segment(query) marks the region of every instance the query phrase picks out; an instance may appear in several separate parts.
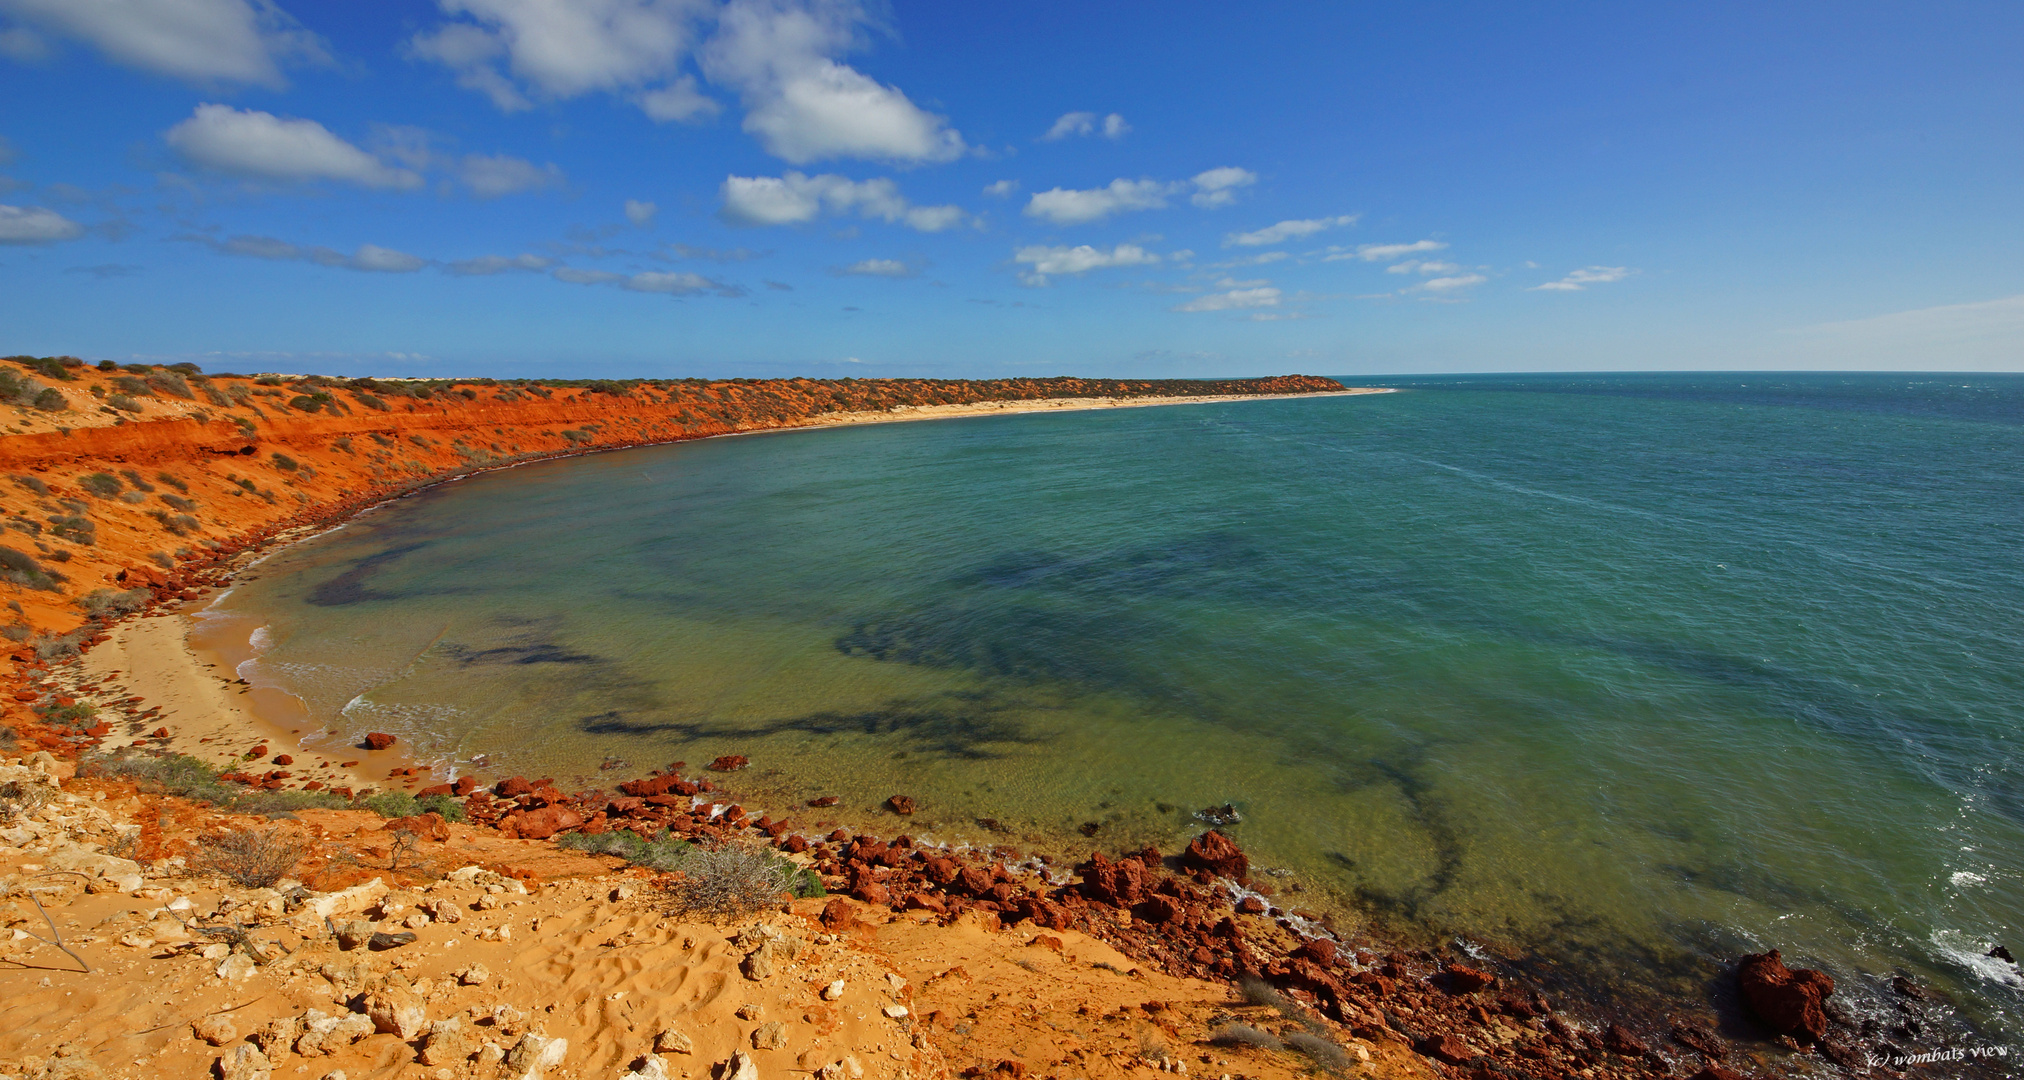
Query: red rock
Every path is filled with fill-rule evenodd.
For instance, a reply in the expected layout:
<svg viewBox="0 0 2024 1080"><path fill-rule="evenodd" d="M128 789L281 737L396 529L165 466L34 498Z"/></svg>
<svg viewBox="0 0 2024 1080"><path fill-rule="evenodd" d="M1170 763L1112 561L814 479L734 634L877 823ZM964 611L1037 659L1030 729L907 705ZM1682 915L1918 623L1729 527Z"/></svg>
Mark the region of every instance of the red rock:
<svg viewBox="0 0 2024 1080"><path fill-rule="evenodd" d="M154 738L166 738L170 737L170 733L166 727L158 727L150 736Z"/></svg>
<svg viewBox="0 0 2024 1080"><path fill-rule="evenodd" d="M513 811L501 819L498 826L502 833L524 839L546 839L561 831L579 826L583 823L583 819L573 811L563 807L546 807L538 809Z"/></svg>
<svg viewBox="0 0 2024 1080"><path fill-rule="evenodd" d="M1149 923L1166 924L1184 921L1184 908L1175 898L1162 895L1155 895L1135 908L1135 913Z"/></svg>
<svg viewBox="0 0 2024 1080"><path fill-rule="evenodd" d="M1629 1057L1640 1057L1649 1052L1649 1046L1619 1025L1612 1023L1604 1030L1603 1043L1612 1052Z"/></svg>
<svg viewBox="0 0 2024 1080"><path fill-rule="evenodd" d="M621 816L631 814L636 812L646 805L645 799L627 796L618 796L610 799L606 808L608 813Z"/></svg>
<svg viewBox="0 0 2024 1080"><path fill-rule="evenodd" d="M1415 1049L1424 1056L1430 1057L1450 1065L1460 1065L1479 1056L1478 1052L1467 1044L1451 1036L1444 1035L1420 1040Z"/></svg>
<svg viewBox="0 0 2024 1080"><path fill-rule="evenodd" d="M452 796L456 794L454 785L445 783L427 787L416 792L416 797L421 798L435 796Z"/></svg>
<svg viewBox="0 0 2024 1080"><path fill-rule="evenodd" d="M886 887L866 877L860 880L851 888L850 893L855 898L868 904L889 905L892 897Z"/></svg>
<svg viewBox="0 0 2024 1080"><path fill-rule="evenodd" d="M1099 853L1095 853L1084 872L1080 892L1090 900L1118 908L1132 908L1146 899L1149 874L1145 863L1137 859L1126 859L1112 862Z"/></svg>
<svg viewBox="0 0 2024 1080"><path fill-rule="evenodd" d="M294 760L292 756L287 754L282 754L274 757L273 764L280 766L289 766L293 764Z"/></svg>
<svg viewBox="0 0 2024 1080"><path fill-rule="evenodd" d="M926 910L941 914L947 914L947 906L941 899L931 892L921 891L915 891L908 895L905 902L905 907L910 910Z"/></svg>
<svg viewBox="0 0 2024 1080"><path fill-rule="evenodd" d="M825 906L820 917L823 927L832 932L839 932L848 928L856 922L853 909L848 902L840 898L829 900Z"/></svg>
<svg viewBox="0 0 2024 1080"><path fill-rule="evenodd" d="M1236 845L1220 832L1211 829L1191 842L1182 857L1182 864L1242 882L1248 877L1248 859Z"/></svg>
<svg viewBox="0 0 2024 1080"><path fill-rule="evenodd" d="M837 796L826 796L808 800L807 805L813 808L823 808L835 806L841 802L841 798Z"/></svg>
<svg viewBox="0 0 2024 1080"><path fill-rule="evenodd" d="M464 776L458 778L453 784L453 794L458 797L466 797L479 789L479 783L474 777Z"/></svg>
<svg viewBox="0 0 2024 1080"><path fill-rule="evenodd" d="M265 744L258 744L249 751L249 756L255 758L263 757L267 754L269 747Z"/></svg>
<svg viewBox="0 0 2024 1080"><path fill-rule="evenodd" d="M924 871L930 880L940 886L948 886L959 878L963 866L954 859L930 855L923 862Z"/></svg>
<svg viewBox="0 0 2024 1080"><path fill-rule="evenodd" d="M805 838L799 835L790 835L780 844L781 848L791 854L798 854L806 852L809 848L809 843Z"/></svg>
<svg viewBox="0 0 2024 1080"><path fill-rule="evenodd" d="M916 809L916 803L910 796L896 794L888 798L885 804L893 813L904 816L912 815Z"/></svg>
<svg viewBox="0 0 2024 1080"><path fill-rule="evenodd" d="M1268 906L1261 898L1254 896L1245 896L1235 905L1235 910L1242 914L1253 915L1261 915L1266 913Z"/></svg>
<svg viewBox="0 0 2024 1080"><path fill-rule="evenodd" d="M494 794L502 798L513 798L531 793L535 788L525 777L515 776L499 781L494 787Z"/></svg>
<svg viewBox="0 0 2024 1080"><path fill-rule="evenodd" d="M1305 941L1295 950L1292 955L1309 959L1321 965L1328 965L1335 962L1337 950L1336 943L1328 938L1313 938Z"/></svg>
<svg viewBox="0 0 2024 1080"><path fill-rule="evenodd" d="M423 814L390 820L382 830L412 833L420 839L440 842L444 842L451 838L447 823L439 814L429 812Z"/></svg>
<svg viewBox="0 0 2024 1080"><path fill-rule="evenodd" d="M727 755L719 757L712 762L709 768L714 771L724 772L741 770L749 766L749 758L742 755Z"/></svg>
<svg viewBox="0 0 2024 1080"><path fill-rule="evenodd" d="M395 736L386 733L375 732L365 735L364 745L367 750L384 750L394 745L397 740Z"/></svg>
<svg viewBox="0 0 2024 1080"><path fill-rule="evenodd" d="M310 791L315 791L322 790L325 786L322 782L313 780L302 784L303 790Z"/></svg>
<svg viewBox="0 0 2024 1080"><path fill-rule="evenodd" d="M1779 951L1775 949L1767 953L1745 955L1739 965L1738 980L1745 1000L1757 1016L1776 1031L1807 1041L1817 1041L1826 1035L1827 1022L1823 1003L1834 991L1833 979L1820 971L1808 969L1788 969L1783 963Z"/></svg>
<svg viewBox="0 0 2024 1080"><path fill-rule="evenodd" d="M1493 988L1497 985L1497 977L1493 974L1450 962L1443 970L1446 990L1454 994L1467 994Z"/></svg>
<svg viewBox="0 0 2024 1080"><path fill-rule="evenodd" d="M988 870L973 866L964 866L959 872L955 885L959 891L974 896L984 896L993 887L994 879Z"/></svg>
<svg viewBox="0 0 2024 1080"><path fill-rule="evenodd" d="M1671 1037L1677 1042L1716 1060L1724 1058L1727 1052L1727 1046L1718 1034L1705 1026L1683 1022L1675 1025L1671 1031Z"/></svg>

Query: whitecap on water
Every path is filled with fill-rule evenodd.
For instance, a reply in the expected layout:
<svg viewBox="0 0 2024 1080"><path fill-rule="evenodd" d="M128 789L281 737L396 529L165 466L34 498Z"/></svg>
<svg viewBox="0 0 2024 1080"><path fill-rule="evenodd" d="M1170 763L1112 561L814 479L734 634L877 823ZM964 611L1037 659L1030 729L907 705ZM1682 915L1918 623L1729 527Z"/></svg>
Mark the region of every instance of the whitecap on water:
<svg viewBox="0 0 2024 1080"><path fill-rule="evenodd" d="M1932 944L1942 956L1987 981L2015 988L2024 988L2024 978L2015 964L1986 954L1993 946L1985 941L1979 941L1969 934L1953 930L1938 930L1931 935Z"/></svg>
<svg viewBox="0 0 2024 1080"><path fill-rule="evenodd" d="M1957 887L1969 887L1984 884L1987 880L1986 876L1969 871L1957 871L1951 875L1950 881Z"/></svg>

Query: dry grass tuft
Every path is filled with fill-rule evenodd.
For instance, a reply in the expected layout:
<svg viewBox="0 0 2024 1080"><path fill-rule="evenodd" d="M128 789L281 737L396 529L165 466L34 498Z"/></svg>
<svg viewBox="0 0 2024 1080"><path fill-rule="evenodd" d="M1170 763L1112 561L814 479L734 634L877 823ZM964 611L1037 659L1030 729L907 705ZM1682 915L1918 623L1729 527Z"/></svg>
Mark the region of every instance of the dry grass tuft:
<svg viewBox="0 0 2024 1080"><path fill-rule="evenodd" d="M1284 1049L1284 1045L1278 1037L1270 1032L1229 1019L1212 1030L1209 1041L1216 1046L1245 1046L1274 1051Z"/></svg>
<svg viewBox="0 0 2024 1080"><path fill-rule="evenodd" d="M215 872L246 888L269 888L291 872L306 851L306 845L298 836L277 827L261 831L227 832L198 837L200 850L189 864L194 869Z"/></svg>
<svg viewBox="0 0 2024 1080"><path fill-rule="evenodd" d="M778 905L783 894L790 892L794 867L748 846L728 844L714 849L697 849L683 858L680 868L683 878L669 886L669 894L678 913L700 915L715 919L738 919Z"/></svg>

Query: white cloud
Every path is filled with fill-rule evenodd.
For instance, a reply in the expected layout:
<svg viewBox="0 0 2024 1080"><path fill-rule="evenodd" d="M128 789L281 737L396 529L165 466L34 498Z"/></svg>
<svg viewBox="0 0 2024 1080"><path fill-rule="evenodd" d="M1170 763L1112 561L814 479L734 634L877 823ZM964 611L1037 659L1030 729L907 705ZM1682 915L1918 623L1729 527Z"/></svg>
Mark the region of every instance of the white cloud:
<svg viewBox="0 0 2024 1080"><path fill-rule="evenodd" d="M895 278L911 277L915 272L907 263L898 260L873 258L866 259L834 271L838 276L865 276Z"/></svg>
<svg viewBox="0 0 2024 1080"><path fill-rule="evenodd" d="M273 4L262 0L0 0L0 12L47 34L86 41L119 64L199 84L244 83L276 88L286 85L279 64L288 59L325 60L318 40ZM29 29L8 30L11 54L28 58L44 48Z"/></svg>
<svg viewBox="0 0 2024 1080"><path fill-rule="evenodd" d="M222 254L282 261L305 261L324 266L366 272L391 273L408 273L417 271L430 264L428 260L396 250L369 243L362 244L350 255L323 246L301 246L271 237L252 235L234 236L222 241L211 237L185 234L171 239L201 243Z"/></svg>
<svg viewBox="0 0 2024 1080"><path fill-rule="evenodd" d="M362 244L353 255L338 263L325 265L341 265L351 269L373 272L404 273L417 271L427 264L426 260L409 254L371 244Z"/></svg>
<svg viewBox="0 0 2024 1080"><path fill-rule="evenodd" d="M222 104L199 104L190 117L166 131L165 140L186 159L201 167L241 177L281 181L337 180L367 187L406 189L422 186L422 177L411 170L391 166L310 120L281 118L258 110L238 110Z"/></svg>
<svg viewBox="0 0 2024 1080"><path fill-rule="evenodd" d="M1454 273L1462 269L1459 264L1436 260L1406 260L1386 267L1386 273L1397 274L1419 273L1424 276Z"/></svg>
<svg viewBox="0 0 2024 1080"><path fill-rule="evenodd" d="M717 116L722 107L718 102L699 92L694 77L682 75L663 87L643 92L634 100L650 118L659 122L697 122Z"/></svg>
<svg viewBox="0 0 2024 1080"><path fill-rule="evenodd" d="M74 239L82 235L84 230L79 224L45 208L0 205L0 244L21 245L50 243Z"/></svg>
<svg viewBox="0 0 2024 1080"><path fill-rule="evenodd" d="M1014 262L1030 265L1032 270L1021 274L1021 280L1027 284L1037 286L1045 285L1049 274L1079 275L1095 269L1158 264L1161 257L1133 244L1120 244L1109 251L1087 245L1073 247L1036 245L1019 248L1014 255Z"/></svg>
<svg viewBox="0 0 2024 1080"><path fill-rule="evenodd" d="M552 163L538 167L527 160L503 155L467 155L462 161L459 170L463 181L475 195L481 198L492 198L523 192L563 186L564 177L561 169Z"/></svg>
<svg viewBox="0 0 2024 1080"><path fill-rule="evenodd" d="M24 63L38 62L48 56L49 48L40 35L21 27L0 29L0 55Z"/></svg>
<svg viewBox="0 0 2024 1080"><path fill-rule="evenodd" d="M1214 284L1214 288L1228 290L1242 290L1255 289L1270 285L1270 279L1239 280L1229 277L1224 277Z"/></svg>
<svg viewBox="0 0 2024 1080"><path fill-rule="evenodd" d="M745 295L742 288L689 272L646 272L630 274L559 266L551 272L551 277L567 283L590 285L610 285L628 291L675 296L685 296L709 293L730 297Z"/></svg>
<svg viewBox="0 0 2024 1080"><path fill-rule="evenodd" d="M1591 266L1576 270L1559 280L1535 286L1526 291L1583 291L1589 285L1620 281L1636 272L1626 267Z"/></svg>
<svg viewBox="0 0 2024 1080"><path fill-rule="evenodd" d="M658 210L657 204L649 201L627 199L624 204L624 212L629 221L635 226L643 228L649 225L654 219Z"/></svg>
<svg viewBox="0 0 2024 1080"><path fill-rule="evenodd" d="M1325 256L1323 261L1359 260L1372 262L1381 261L1393 261L1409 255L1446 249L1449 244L1429 239L1405 244L1363 244L1353 250L1334 248L1329 249L1331 253Z"/></svg>
<svg viewBox="0 0 2024 1080"><path fill-rule="evenodd" d="M1463 275L1438 277L1423 282L1417 288L1436 293L1452 292L1480 284L1488 280L1484 275L1471 273Z"/></svg>
<svg viewBox="0 0 2024 1080"><path fill-rule="evenodd" d="M1130 126L1120 114L1113 112L1099 119L1096 113L1076 111L1063 114L1040 139L1044 141L1056 141L1072 136L1085 136L1097 134L1115 141L1131 131Z"/></svg>
<svg viewBox="0 0 2024 1080"><path fill-rule="evenodd" d="M982 189L982 194L991 197L1004 198L1009 197L1017 192L1020 186L1019 180L1005 179L994 182Z"/></svg>
<svg viewBox="0 0 2024 1080"><path fill-rule="evenodd" d="M858 182L831 173L810 177L790 170L780 177L727 177L721 190L724 205L720 216L734 225L776 225L803 224L814 220L826 211L835 214L856 213L862 217L901 224L922 232L940 232L967 220L967 215L956 206L915 206L901 195L892 179L879 178Z"/></svg>
<svg viewBox="0 0 2024 1080"><path fill-rule="evenodd" d="M1179 186L1146 179L1135 181L1119 178L1106 187L1082 190L1057 188L1032 195L1024 211L1026 215L1065 225L1096 221L1118 212L1166 207L1166 197Z"/></svg>
<svg viewBox="0 0 2024 1080"><path fill-rule="evenodd" d="M2024 294L1991 300L1924 308L1797 328L1782 333L1793 339L1810 363L1844 369L1855 366L1893 370L1920 369L1945 371L1974 370L2014 371L2024 350Z"/></svg>
<svg viewBox="0 0 2024 1080"><path fill-rule="evenodd" d="M1277 307L1283 295L1280 289L1270 287L1253 287L1202 296L1173 308L1176 312L1206 312Z"/></svg>
<svg viewBox="0 0 2024 1080"><path fill-rule="evenodd" d="M742 126L770 153L796 165L831 158L853 158L912 163L949 161L961 156L968 147L943 117L921 110L898 88L883 85L833 58L855 45L865 13L853 0L730 0L719 16L719 30L701 53L702 68L712 81L737 88L748 110Z"/></svg>
<svg viewBox="0 0 2024 1080"><path fill-rule="evenodd" d="M713 11L711 0L437 0L451 20L414 36L409 45L415 55L441 63L456 73L458 84L484 93L504 112L531 108L533 99L564 100L595 92L613 93L633 101L654 120L694 120L712 115L719 107L696 90L693 78L681 74L680 65L694 43L695 25Z"/></svg>
<svg viewBox="0 0 2024 1080"><path fill-rule="evenodd" d="M1358 219L1356 215L1340 215L1313 219L1286 220L1253 232L1228 234L1224 241L1224 246L1268 246L1335 228L1354 224Z"/></svg>
<svg viewBox="0 0 2024 1080"><path fill-rule="evenodd" d="M1268 264L1282 261L1290 257L1286 251L1271 251L1237 258L1209 265L1215 269L1233 269Z"/></svg>
<svg viewBox="0 0 2024 1080"><path fill-rule="evenodd" d="M448 272L461 276L486 276L520 271L535 272L547 269L554 265L554 260L531 254L523 254L516 256L506 256L488 255L450 263L447 268Z"/></svg>
<svg viewBox="0 0 2024 1080"><path fill-rule="evenodd" d="M1215 208L1231 204L1235 201L1237 189L1255 184L1258 175L1240 167L1219 167L1196 175L1190 182L1198 189L1190 198L1196 207Z"/></svg>

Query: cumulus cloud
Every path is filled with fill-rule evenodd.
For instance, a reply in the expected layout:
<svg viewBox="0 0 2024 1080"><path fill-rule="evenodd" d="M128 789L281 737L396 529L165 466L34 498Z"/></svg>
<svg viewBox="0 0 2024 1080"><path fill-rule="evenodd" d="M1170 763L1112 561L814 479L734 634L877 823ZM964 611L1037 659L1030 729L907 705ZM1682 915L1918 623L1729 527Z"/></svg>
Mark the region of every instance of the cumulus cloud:
<svg viewBox="0 0 2024 1080"><path fill-rule="evenodd" d="M1228 234L1224 241L1224 246L1267 246L1282 243L1291 239L1301 238L1331 229L1354 224L1358 219L1355 214L1310 219L1284 220L1268 227L1251 232Z"/></svg>
<svg viewBox="0 0 2024 1080"><path fill-rule="evenodd" d="M913 276L916 272L908 264L900 260L872 258L863 260L831 271L838 276L865 276L891 278L905 278Z"/></svg>
<svg viewBox="0 0 2024 1080"><path fill-rule="evenodd" d="M1197 190L1191 197L1192 204L1204 208L1216 208L1235 202L1237 190L1255 183L1258 175L1245 169L1237 167L1221 167L1198 174L1190 181Z"/></svg>
<svg viewBox="0 0 2024 1080"><path fill-rule="evenodd" d="M0 11L24 25L6 30L1 44L9 54L26 59L47 52L41 34L87 42L116 63L202 85L241 83L277 88L286 84L279 67L288 60L322 61L328 58L316 38L267 0L0 0Z"/></svg>
<svg viewBox="0 0 2024 1080"><path fill-rule="evenodd" d="M1331 248L1329 254L1324 257L1324 261L1336 261L1355 260L1374 262L1379 261L1393 261L1417 253L1444 250L1449 246L1445 243L1429 239L1405 244L1363 244L1354 249Z"/></svg>
<svg viewBox="0 0 2024 1080"><path fill-rule="evenodd" d="M1146 179L1136 181L1119 178L1107 186L1093 189L1067 189L1058 187L1032 195L1024 211L1026 215L1064 225L1085 223L1102 219L1118 212L1162 208L1166 206L1166 198L1176 190L1177 185Z"/></svg>
<svg viewBox="0 0 2024 1080"><path fill-rule="evenodd" d="M199 104L192 115L164 133L167 143L193 165L222 173L258 180L293 181L335 180L371 188L410 189L423 185L422 177L412 170L392 166L336 135L315 121L280 117L258 110L239 110L222 104Z"/></svg>
<svg viewBox="0 0 2024 1080"><path fill-rule="evenodd" d="M736 297L746 295L742 288L689 272L645 272L629 274L567 267L561 267L552 271L551 276L563 282L588 285L609 285L628 291L680 297L710 293L726 297Z"/></svg>
<svg viewBox="0 0 2024 1080"><path fill-rule="evenodd" d="M701 52L702 70L714 82L736 88L748 111L742 126L770 153L796 165L836 157L911 163L950 161L968 150L960 134L942 117L919 108L898 88L882 84L834 58L856 45L866 13L852 0L731 0L719 15L719 30Z"/></svg>
<svg viewBox="0 0 2024 1080"><path fill-rule="evenodd" d="M0 244L19 245L44 244L75 239L84 233L83 227L55 212L42 207L23 207L0 205Z"/></svg>
<svg viewBox="0 0 2024 1080"><path fill-rule="evenodd" d="M1226 167L1206 171L1186 182L1165 182L1148 179L1133 180L1118 178L1106 186L1092 189L1067 189L1058 187L1032 195L1024 211L1025 215L1064 225L1092 222L1119 212L1165 208L1168 198L1192 190L1191 202L1200 207L1217 207L1235 200L1234 190L1255 182L1256 174L1242 168Z"/></svg>
<svg viewBox="0 0 2024 1080"><path fill-rule="evenodd" d="M1636 272L1626 267L1591 266L1576 270L1559 280L1535 286L1526 291L1583 291L1590 285L1620 281Z"/></svg>
<svg viewBox="0 0 2024 1080"><path fill-rule="evenodd" d="M855 213L861 217L902 224L921 232L940 232L966 221L968 215L956 206L915 206L901 196L894 181L884 177L858 182L833 174L808 176L790 170L780 177L728 177L721 188L723 220L736 225L782 225L810 223L823 214Z"/></svg>
<svg viewBox="0 0 2024 1080"><path fill-rule="evenodd" d="M1160 257L1134 244L1120 244L1108 251L1088 245L1071 247L1035 245L1021 248L1014 253L1014 262L1028 265L1032 269L1021 273L1021 280L1031 286L1047 285L1048 275L1060 274L1079 275L1095 269L1158 264Z"/></svg>
<svg viewBox="0 0 2024 1080"><path fill-rule="evenodd" d="M630 99L654 120L698 120L715 114L719 106L696 90L694 79L681 73L681 62L695 43L696 25L714 11L712 0L437 0L448 21L417 34L409 43L414 55L450 67L460 85L486 94L500 110L509 112L531 108L535 100L565 100L597 91Z"/></svg>
<svg viewBox="0 0 2024 1080"><path fill-rule="evenodd" d="M515 256L488 255L450 263L446 268L449 273L461 276L487 276L515 272L537 272L551 268L555 260L531 254L522 254Z"/></svg>
<svg viewBox="0 0 2024 1080"><path fill-rule="evenodd" d="M1272 287L1250 287L1205 295L1173 308L1176 312L1207 312L1278 307L1283 295L1280 289Z"/></svg>
<svg viewBox="0 0 2024 1080"><path fill-rule="evenodd" d="M538 167L527 160L506 155L474 155L465 156L459 166L460 179L478 198L489 198L562 186L564 177L561 169L551 163Z"/></svg>
<svg viewBox="0 0 2024 1080"><path fill-rule="evenodd" d="M1115 141L1131 131L1130 126L1120 114L1113 112L1099 119L1096 113L1076 111L1063 114L1040 139L1044 141L1056 141L1073 136L1088 136L1096 133Z"/></svg>
<svg viewBox="0 0 2024 1080"><path fill-rule="evenodd" d="M629 221L635 226L643 228L650 224L654 219L658 210L657 204L649 201L627 199L624 204L624 212Z"/></svg>
<svg viewBox="0 0 2024 1080"><path fill-rule="evenodd" d="M428 260L396 250L369 243L362 244L350 255L322 246L302 246L272 237L253 235L240 235L221 240L207 236L185 234L170 239L203 244L222 254L285 261L305 261L324 266L366 272L391 273L411 273L430 265Z"/></svg>
<svg viewBox="0 0 2024 1080"><path fill-rule="evenodd" d="M1017 192L1020 186L1020 181L1005 178L983 187L982 192L985 196L999 198L1008 198Z"/></svg>

